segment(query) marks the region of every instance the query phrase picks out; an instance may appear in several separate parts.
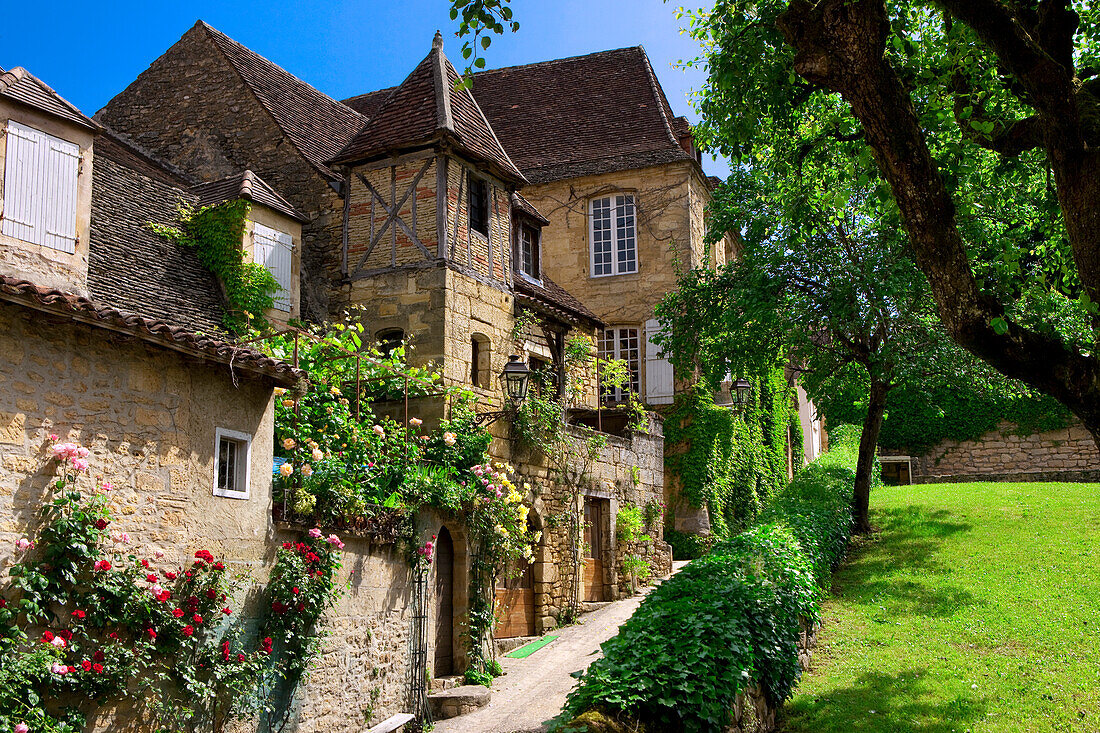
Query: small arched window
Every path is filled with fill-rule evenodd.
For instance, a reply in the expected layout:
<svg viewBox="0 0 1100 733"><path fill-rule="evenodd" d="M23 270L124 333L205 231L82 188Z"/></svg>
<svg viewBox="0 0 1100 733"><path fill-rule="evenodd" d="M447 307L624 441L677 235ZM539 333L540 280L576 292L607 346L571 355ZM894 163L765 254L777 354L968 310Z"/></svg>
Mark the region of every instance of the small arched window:
<svg viewBox="0 0 1100 733"><path fill-rule="evenodd" d="M392 328L379 331L376 336L379 351L385 356L389 356L395 349L401 345L404 340L404 331L399 328Z"/></svg>
<svg viewBox="0 0 1100 733"><path fill-rule="evenodd" d="M490 389L491 355L490 341L484 334L474 333L471 338L470 384L485 389Z"/></svg>

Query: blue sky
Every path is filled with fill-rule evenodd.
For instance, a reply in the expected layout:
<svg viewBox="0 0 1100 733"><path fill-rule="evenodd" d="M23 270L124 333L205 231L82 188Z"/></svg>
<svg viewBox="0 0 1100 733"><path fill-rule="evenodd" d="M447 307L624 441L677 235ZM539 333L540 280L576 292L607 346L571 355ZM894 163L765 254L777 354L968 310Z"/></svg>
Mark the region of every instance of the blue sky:
<svg viewBox="0 0 1100 733"><path fill-rule="evenodd" d="M443 31L447 56L461 69L460 42L455 38L446 0L414 0L319 3L295 2L291 0L168 3L114 2L92 4L62 1L49 3L29 2L8 3L0 33L0 67L23 65L88 114L94 113L178 39L199 18L337 99L399 83L429 50L435 29ZM697 56L698 45L680 31L682 23L673 16L677 4L652 0L512 0L520 32L496 38L486 54L489 67L520 64L639 44L644 46L675 111L696 120L686 95L703 82L702 71L674 69L675 62ZM729 171L724 161L703 160L708 173L723 176ZM76 23L65 28L64 17Z"/></svg>

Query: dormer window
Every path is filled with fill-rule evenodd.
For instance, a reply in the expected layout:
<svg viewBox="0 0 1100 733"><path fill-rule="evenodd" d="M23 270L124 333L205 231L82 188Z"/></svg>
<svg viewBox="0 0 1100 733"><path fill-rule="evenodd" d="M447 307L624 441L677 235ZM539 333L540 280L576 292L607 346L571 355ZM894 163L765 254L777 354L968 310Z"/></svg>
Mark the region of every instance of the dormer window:
<svg viewBox="0 0 1100 733"><path fill-rule="evenodd" d="M526 224L518 225L517 239L516 266L521 273L534 280L540 280L540 253L539 230Z"/></svg>
<svg viewBox="0 0 1100 733"><path fill-rule="evenodd" d="M290 234L254 222L254 261L264 266L274 277L281 289L273 295L273 308L287 312L291 312L293 238Z"/></svg>
<svg viewBox="0 0 1100 733"><path fill-rule="evenodd" d="M80 168L80 153L78 145L9 119L7 126L7 143L4 175L2 233L16 239L72 254L76 251L77 182Z"/></svg>
<svg viewBox="0 0 1100 733"><path fill-rule="evenodd" d="M470 229L478 232L487 237L489 229L489 187L487 181L471 175L469 179L469 193L468 200L469 222Z"/></svg>

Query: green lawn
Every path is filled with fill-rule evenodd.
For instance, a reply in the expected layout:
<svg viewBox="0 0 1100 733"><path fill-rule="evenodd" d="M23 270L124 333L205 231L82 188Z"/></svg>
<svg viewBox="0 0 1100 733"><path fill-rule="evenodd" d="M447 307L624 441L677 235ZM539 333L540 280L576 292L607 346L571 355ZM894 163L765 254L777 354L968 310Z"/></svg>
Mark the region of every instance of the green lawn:
<svg viewBox="0 0 1100 733"><path fill-rule="evenodd" d="M948 731L1100 731L1100 496L1100 484L972 483L877 488L872 497L873 522L882 534L859 541L836 574L831 598L825 605L813 666L782 713L784 733Z"/></svg>

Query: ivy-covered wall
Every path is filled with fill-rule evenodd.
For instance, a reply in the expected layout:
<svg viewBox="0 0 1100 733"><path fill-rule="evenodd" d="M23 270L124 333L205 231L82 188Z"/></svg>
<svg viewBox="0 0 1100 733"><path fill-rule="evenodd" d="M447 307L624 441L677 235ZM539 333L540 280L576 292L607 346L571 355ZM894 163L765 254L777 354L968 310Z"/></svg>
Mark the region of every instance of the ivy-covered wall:
<svg viewBox="0 0 1100 733"><path fill-rule="evenodd" d="M766 377L753 380L748 404L739 408L717 406L709 389L699 386L679 394L665 421L666 448L665 466L671 488L665 535L677 559L697 556L714 542L735 534L751 524L768 498L788 481L790 466L800 467L802 463L801 429L793 392L782 369L778 368ZM709 534L690 533L676 529L676 514L690 509L705 510L710 526Z"/></svg>

